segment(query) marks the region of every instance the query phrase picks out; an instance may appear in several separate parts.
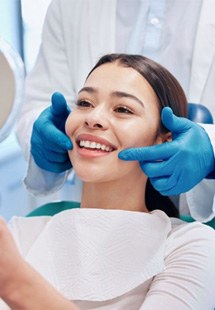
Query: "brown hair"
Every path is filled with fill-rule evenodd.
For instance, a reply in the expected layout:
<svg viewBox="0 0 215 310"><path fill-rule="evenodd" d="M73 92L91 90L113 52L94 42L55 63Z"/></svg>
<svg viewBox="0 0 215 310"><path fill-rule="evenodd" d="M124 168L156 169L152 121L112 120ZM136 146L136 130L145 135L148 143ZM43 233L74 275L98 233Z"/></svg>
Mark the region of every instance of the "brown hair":
<svg viewBox="0 0 215 310"><path fill-rule="evenodd" d="M100 58L99 60L90 72L88 76L97 68L102 65L108 63L113 63L115 62L122 66L132 68L141 74L147 81L153 89L157 97L160 111L165 107L170 107L173 111L175 115L182 117L187 117L187 100L184 92L181 86L174 76L166 69L162 66L154 61L141 55L121 54L107 54ZM175 217L179 217L179 213L172 200L168 197L163 196L157 191L153 188L149 179L148 178L146 189L146 195L145 199L148 210L151 211L155 209L159 209L164 211L168 216ZM169 131L164 127L161 123L161 131Z"/></svg>

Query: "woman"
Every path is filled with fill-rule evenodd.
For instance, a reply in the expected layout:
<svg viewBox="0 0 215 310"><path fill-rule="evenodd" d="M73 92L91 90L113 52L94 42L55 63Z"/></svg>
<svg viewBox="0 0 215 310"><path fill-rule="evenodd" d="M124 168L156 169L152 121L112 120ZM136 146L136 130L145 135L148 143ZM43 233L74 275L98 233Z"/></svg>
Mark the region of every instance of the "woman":
<svg viewBox="0 0 215 310"><path fill-rule="evenodd" d="M67 119L65 131L75 146L69 153L74 169L83 182L83 191L80 209L67 210L52 217L26 218L16 218L11 221L10 228L18 246L27 263L17 253L4 224L2 226L1 248L12 254L1 264L3 276L1 277L0 293L3 299L13 308L27 309L33 306L43 309L114 309L188 309L213 309L215 302L213 290L215 282L214 254L215 236L213 229L196 222L188 224L177 219L168 217L163 211L157 210L150 212L145 198L147 178L142 172L138 162L123 162L118 157L118 153L124 148L165 143L171 140L171 133L161 126L160 111L165 106L171 107L177 116L186 116L186 99L180 86L173 76L157 63L141 56L117 54L103 56L90 73L78 95L77 106ZM52 287L33 270L35 269L54 287ZM24 283L24 290L20 283ZM67 300L74 301L74 305Z"/></svg>

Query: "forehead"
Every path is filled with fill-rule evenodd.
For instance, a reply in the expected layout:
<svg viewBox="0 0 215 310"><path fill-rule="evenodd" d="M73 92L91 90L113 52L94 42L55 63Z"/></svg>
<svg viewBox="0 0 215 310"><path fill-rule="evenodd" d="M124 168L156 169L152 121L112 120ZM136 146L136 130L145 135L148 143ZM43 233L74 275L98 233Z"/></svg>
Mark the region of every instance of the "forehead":
<svg viewBox="0 0 215 310"><path fill-rule="evenodd" d="M136 93L137 95L142 93L149 94L155 98L157 98L155 93L153 89L146 79L137 71L134 69L129 67L125 67L115 61L114 63L107 63L100 66L93 71L87 79L84 86L99 87L103 89L110 90L128 91L128 90Z"/></svg>

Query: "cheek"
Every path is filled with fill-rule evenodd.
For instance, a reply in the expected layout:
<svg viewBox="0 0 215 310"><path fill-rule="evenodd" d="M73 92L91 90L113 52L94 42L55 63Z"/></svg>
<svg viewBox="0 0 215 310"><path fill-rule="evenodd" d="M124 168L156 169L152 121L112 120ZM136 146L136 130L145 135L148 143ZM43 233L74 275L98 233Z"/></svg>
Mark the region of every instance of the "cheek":
<svg viewBox="0 0 215 310"><path fill-rule="evenodd" d="M142 119L141 121L135 124L134 126L131 124L127 127L122 130L121 141L123 141L123 148L137 147L142 146L148 146L157 143L157 139L158 129L153 123L151 124L148 122L144 122Z"/></svg>
<svg viewBox="0 0 215 310"><path fill-rule="evenodd" d="M74 131L77 126L78 122L78 118L75 112L72 112L68 117L65 124L65 131L67 135L67 136L71 137L74 132Z"/></svg>
<svg viewBox="0 0 215 310"><path fill-rule="evenodd" d="M68 136L70 136L71 129L70 129L72 121L71 123L71 114L70 114L67 119L65 125L65 131Z"/></svg>

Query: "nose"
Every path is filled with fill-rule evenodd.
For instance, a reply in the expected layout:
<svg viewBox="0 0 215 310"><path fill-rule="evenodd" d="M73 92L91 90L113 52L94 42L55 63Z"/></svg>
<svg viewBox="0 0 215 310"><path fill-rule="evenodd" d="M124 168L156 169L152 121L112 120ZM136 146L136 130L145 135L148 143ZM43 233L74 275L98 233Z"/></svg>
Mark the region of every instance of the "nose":
<svg viewBox="0 0 215 310"><path fill-rule="evenodd" d="M100 129L104 130L107 128L108 124L108 123L104 109L103 109L99 107L95 107L86 115L84 124L86 128L93 129Z"/></svg>

